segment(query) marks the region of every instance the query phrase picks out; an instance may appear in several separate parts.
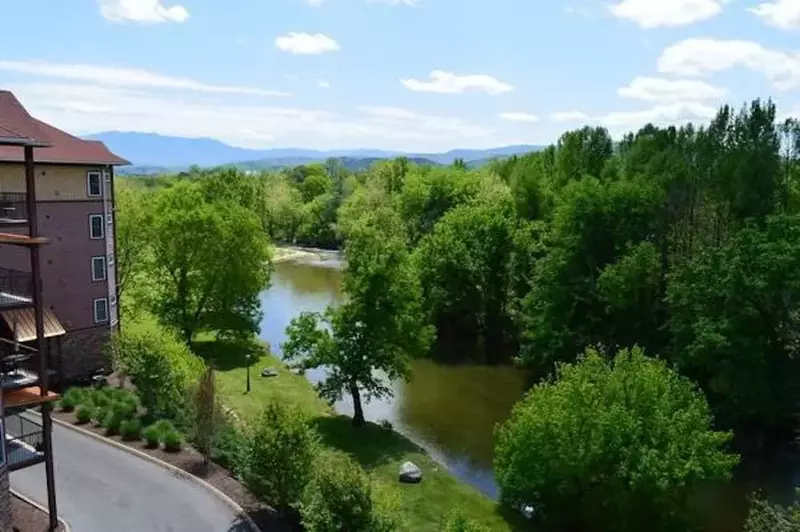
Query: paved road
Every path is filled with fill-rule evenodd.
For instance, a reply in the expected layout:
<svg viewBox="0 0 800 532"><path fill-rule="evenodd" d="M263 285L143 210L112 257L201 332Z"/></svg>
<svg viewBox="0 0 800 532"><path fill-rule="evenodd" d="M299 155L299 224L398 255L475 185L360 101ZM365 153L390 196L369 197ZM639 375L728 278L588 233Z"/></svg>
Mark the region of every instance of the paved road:
<svg viewBox="0 0 800 532"><path fill-rule="evenodd" d="M138 532L250 532L248 527L221 501L197 485L174 475L150 462L70 430L54 424L53 433L57 501L59 513L70 525L73 532L104 532L115 531ZM11 487L45 506L47 505L44 464L11 473Z"/></svg>

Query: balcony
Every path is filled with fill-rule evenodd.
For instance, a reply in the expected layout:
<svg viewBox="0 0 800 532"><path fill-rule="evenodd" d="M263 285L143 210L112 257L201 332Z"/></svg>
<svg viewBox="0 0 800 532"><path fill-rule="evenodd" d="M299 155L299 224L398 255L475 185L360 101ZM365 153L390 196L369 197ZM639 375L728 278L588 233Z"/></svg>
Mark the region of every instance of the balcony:
<svg viewBox="0 0 800 532"><path fill-rule="evenodd" d="M0 309L19 308L27 307L33 304L32 293L33 295L33 279L31 273L7 269L8 268L0 268Z"/></svg>
<svg viewBox="0 0 800 532"><path fill-rule="evenodd" d="M8 227L11 226L26 226L28 221L27 197L25 193L0 193L0 226Z"/></svg>
<svg viewBox="0 0 800 532"><path fill-rule="evenodd" d="M9 469L12 471L40 463L44 461L44 446L43 429L40 415L31 411L24 411L11 414L5 416L6 434L5 448Z"/></svg>

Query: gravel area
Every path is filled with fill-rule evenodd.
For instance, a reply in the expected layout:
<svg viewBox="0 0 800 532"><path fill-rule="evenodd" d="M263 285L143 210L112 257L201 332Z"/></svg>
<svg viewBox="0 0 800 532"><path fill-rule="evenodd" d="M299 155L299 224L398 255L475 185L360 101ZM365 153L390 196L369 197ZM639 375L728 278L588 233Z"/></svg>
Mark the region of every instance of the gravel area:
<svg viewBox="0 0 800 532"><path fill-rule="evenodd" d="M48 532L49 520L47 513L25 501L12 494L11 505L12 510L13 532ZM60 522L57 531L60 532L66 532Z"/></svg>
<svg viewBox="0 0 800 532"><path fill-rule="evenodd" d="M166 452L162 448L154 449L148 448L144 441L136 441L132 442L124 441L118 436L107 436L102 428L89 423L77 426L109 439L141 451L183 470L207 482L225 494L242 507L247 515L260 527L263 532L293 532L293 527L280 518L274 510L267 505L261 502L253 495L227 470L213 462L205 466L202 455L191 447L185 444L182 450L176 453ZM52 417L71 424L76 424L76 419L73 413L54 411ZM19 532L26 532L22 528Z"/></svg>

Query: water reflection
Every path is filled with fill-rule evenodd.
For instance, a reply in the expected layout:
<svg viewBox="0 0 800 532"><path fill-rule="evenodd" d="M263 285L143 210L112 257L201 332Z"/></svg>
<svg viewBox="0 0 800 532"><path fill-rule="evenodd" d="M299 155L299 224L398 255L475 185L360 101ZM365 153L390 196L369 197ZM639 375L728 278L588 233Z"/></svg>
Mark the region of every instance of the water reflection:
<svg viewBox="0 0 800 532"><path fill-rule="evenodd" d="M399 431L427 450L432 457L456 474L490 496L496 496L497 491L492 472L493 433L495 425L506 417L512 406L524 393L526 380L524 372L508 367L466 365L450 366L427 360L418 360L413 363L414 378L410 383L399 382L391 384L396 395L392 400L371 401L365 405L365 416L372 421L388 420ZM261 335L277 352L285 339L285 329L293 317L303 311L319 311L342 302L340 264L335 256L275 264L271 288L261 295L264 317L261 327ZM335 405L336 411L352 415L352 407L348 398ZM306 375L314 383L324 378L324 370L315 370Z"/></svg>

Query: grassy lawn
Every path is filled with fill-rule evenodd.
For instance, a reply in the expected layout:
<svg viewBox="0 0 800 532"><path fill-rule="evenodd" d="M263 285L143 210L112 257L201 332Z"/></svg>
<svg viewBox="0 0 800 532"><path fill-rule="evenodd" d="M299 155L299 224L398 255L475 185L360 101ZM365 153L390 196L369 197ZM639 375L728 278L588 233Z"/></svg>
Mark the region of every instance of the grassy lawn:
<svg viewBox="0 0 800 532"><path fill-rule="evenodd" d="M251 394L245 394L246 374L243 354L231 346L213 342L202 342L194 348L198 353L217 361L217 390L224 403L235 410L244 421L257 415L264 404L275 399L300 405L313 418L325 445L347 453L360 462L377 480L396 492L406 531L439 531L442 519L450 510L458 508L465 515L487 526L493 531L508 531L517 529L500 514L495 503L467 484L458 480L436 463L421 449L401 435L373 424L359 428L352 427L349 418L337 415L319 398L311 385L304 377L295 375L288 371L279 360L261 350L251 369ZM424 481L417 485L402 485L396 481L400 465L407 460L414 462L424 471ZM274 367L280 374L275 378L261 378L257 373L264 367Z"/></svg>

